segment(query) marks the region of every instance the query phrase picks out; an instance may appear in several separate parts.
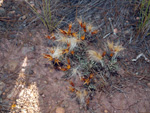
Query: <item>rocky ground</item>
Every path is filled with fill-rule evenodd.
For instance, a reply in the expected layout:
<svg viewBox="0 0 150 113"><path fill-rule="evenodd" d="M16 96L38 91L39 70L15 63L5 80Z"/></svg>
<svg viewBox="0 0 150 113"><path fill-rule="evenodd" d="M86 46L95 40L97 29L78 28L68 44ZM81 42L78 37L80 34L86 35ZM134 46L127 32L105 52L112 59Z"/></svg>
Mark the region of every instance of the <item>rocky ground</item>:
<svg viewBox="0 0 150 113"><path fill-rule="evenodd" d="M5 1L0 8L0 112L5 113L77 113L150 113L150 66L149 62L150 54L150 43L149 36L143 39L135 38L136 34L136 24L138 20L137 15L132 8L133 4L128 2L115 0L115 4L113 0L99 1L97 0L93 2L87 0L80 1L76 0L71 2L65 0L62 2L58 1L53 4L54 9L52 10L55 15L60 18L64 16L66 17L58 27L63 28L70 21L74 22L76 17L82 16L85 17L85 21L93 21L100 31L101 33L97 35L103 40L103 37L110 33L105 39L120 40L126 49L123 53L122 58L119 62L120 68L118 72L119 76L111 77L113 84L99 91L96 91L89 105L89 109L83 109L82 107L68 89L68 83L61 78L65 73L54 69L50 62L43 58L42 54L48 50L51 42L44 36L48 34L47 30L43 25L40 20L31 10L27 4L23 1L13 0ZM134 62L131 60L136 58L141 52L147 57L146 61L143 56ZM29 1L36 5L38 1ZM113 24L114 30L113 32L110 24ZM111 23L109 20L111 18Z"/></svg>

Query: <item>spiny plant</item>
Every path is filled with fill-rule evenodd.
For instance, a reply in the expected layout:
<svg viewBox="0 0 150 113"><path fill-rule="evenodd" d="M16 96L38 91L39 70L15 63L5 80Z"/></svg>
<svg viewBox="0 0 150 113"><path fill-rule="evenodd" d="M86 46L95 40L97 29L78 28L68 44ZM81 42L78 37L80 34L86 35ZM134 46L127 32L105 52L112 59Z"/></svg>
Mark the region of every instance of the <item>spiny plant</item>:
<svg viewBox="0 0 150 113"><path fill-rule="evenodd" d="M46 58L53 63L54 67L57 69L66 73L62 78L64 78L69 84L68 90L77 98L77 100L83 108L88 108L90 101L92 98L92 96L96 90L99 90L105 87L108 82L109 77L115 73L118 69L117 62L117 58L120 52L121 51L125 49L118 43L119 42L115 43L108 40L102 48L96 49L90 49L94 47L93 44L97 40L96 35L99 31L97 28L92 26L92 24L88 24L81 19L77 19L77 20L79 24L79 30L75 32L72 28L73 28L73 24L71 23L68 25L68 29L66 30L59 29L56 34L52 33L51 35L47 35L46 38L47 38L54 41L53 42L56 46L50 48L49 53L45 54L43 54L44 58ZM72 83L73 79L75 82L75 78L81 80L77 83L73 82ZM78 86L78 83L79 83L83 85L79 86Z"/></svg>

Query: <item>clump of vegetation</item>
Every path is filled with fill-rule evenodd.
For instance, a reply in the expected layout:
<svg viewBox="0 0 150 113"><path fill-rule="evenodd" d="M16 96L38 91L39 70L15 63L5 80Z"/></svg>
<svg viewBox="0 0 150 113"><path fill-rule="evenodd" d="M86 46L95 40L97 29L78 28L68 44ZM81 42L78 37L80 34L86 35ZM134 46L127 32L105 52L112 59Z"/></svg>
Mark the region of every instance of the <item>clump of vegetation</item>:
<svg viewBox="0 0 150 113"><path fill-rule="evenodd" d="M138 35L139 35L143 38L149 35L150 34L149 29L150 31L150 0L143 0L139 1L140 2L137 1L135 1L139 3L138 4L139 8L138 6L139 12L139 18L140 16L139 22L139 26Z"/></svg>
<svg viewBox="0 0 150 113"><path fill-rule="evenodd" d="M56 47L50 48L50 49L49 53L45 54L43 54L43 56L53 63L55 68L59 70L63 71L66 73L63 77L64 79L68 81L70 85L67 89L75 96L82 107L87 108L88 108L91 99L92 99L91 95L97 90L104 88L108 83L109 85L108 80L110 76L114 75L114 73L117 73L118 67L117 61L117 57L118 57L120 52L125 49L120 45L119 46L119 42L115 43L108 40L101 48L96 49L94 48L94 44L97 40L96 34L100 31L91 25L93 24L88 24L81 19L77 19L77 20L79 24L79 30L75 32L73 29L73 26L71 22L68 26L68 29L66 30L59 29L59 30L56 34L52 33L53 34L47 36L47 38L51 40L55 43ZM72 81L76 79L80 79L81 86L77 86L75 82Z"/></svg>
<svg viewBox="0 0 150 113"><path fill-rule="evenodd" d="M48 30L48 32L51 32L55 30L56 28L61 22L64 18L63 18L60 20L59 21L56 17L55 19L53 14L52 16L51 5L51 0L42 0L41 6L40 7L41 9L35 7L35 5L30 3L26 0L25 1L30 7L32 11L36 14L39 19L40 17L40 19L44 25Z"/></svg>

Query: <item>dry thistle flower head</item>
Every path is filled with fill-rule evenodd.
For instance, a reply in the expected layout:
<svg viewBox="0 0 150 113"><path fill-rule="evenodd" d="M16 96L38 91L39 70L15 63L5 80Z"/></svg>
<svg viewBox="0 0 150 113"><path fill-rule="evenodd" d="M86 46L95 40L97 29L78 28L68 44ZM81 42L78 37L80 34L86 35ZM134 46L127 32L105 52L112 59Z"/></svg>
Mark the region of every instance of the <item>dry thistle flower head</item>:
<svg viewBox="0 0 150 113"><path fill-rule="evenodd" d="M80 40L76 38L72 37L74 38L68 38L68 43L70 43L70 50L72 50L76 47L79 42L80 44Z"/></svg>
<svg viewBox="0 0 150 113"><path fill-rule="evenodd" d="M67 43L68 39L67 37L60 35L59 36L59 37L56 41L63 43Z"/></svg>
<svg viewBox="0 0 150 113"><path fill-rule="evenodd" d="M71 92L75 92L76 89L73 87L69 86L69 89Z"/></svg>
<svg viewBox="0 0 150 113"><path fill-rule="evenodd" d="M113 42L107 41L108 46L110 50L116 53L117 53L121 51L125 49L123 48L122 45L117 44L119 43L114 44Z"/></svg>
<svg viewBox="0 0 150 113"><path fill-rule="evenodd" d="M63 54L63 49L62 48L58 46L59 47L54 48L54 53L50 55L54 58L58 58L57 59Z"/></svg>
<svg viewBox="0 0 150 113"><path fill-rule="evenodd" d="M116 54L121 51L125 49L123 48L122 45L117 44L119 43L114 44L113 42L107 41L107 44L110 50L114 52Z"/></svg>
<svg viewBox="0 0 150 113"><path fill-rule="evenodd" d="M67 35L69 33L65 30L59 29L60 33L64 34L62 35Z"/></svg>
<svg viewBox="0 0 150 113"><path fill-rule="evenodd" d="M76 91L76 95L79 99L82 104L85 103L85 99L88 93L86 90L79 90L81 91Z"/></svg>
<svg viewBox="0 0 150 113"><path fill-rule="evenodd" d="M87 27L88 32L91 32L93 28L92 24L88 24Z"/></svg>
<svg viewBox="0 0 150 113"><path fill-rule="evenodd" d="M121 46L123 45L115 45L114 48L114 52L117 53L125 49Z"/></svg>
<svg viewBox="0 0 150 113"><path fill-rule="evenodd" d="M98 29L97 28L92 26L92 24L88 24L87 27L87 32L90 32L92 36L93 35L98 33Z"/></svg>
<svg viewBox="0 0 150 113"><path fill-rule="evenodd" d="M91 60L98 62L102 60L102 58L103 58L101 54L96 52L97 51L91 50L89 50L87 51L90 59Z"/></svg>
<svg viewBox="0 0 150 113"><path fill-rule="evenodd" d="M77 20L81 27L82 23L82 19L77 18Z"/></svg>
<svg viewBox="0 0 150 113"><path fill-rule="evenodd" d="M85 35L82 35L81 38L81 40L85 40Z"/></svg>
<svg viewBox="0 0 150 113"><path fill-rule="evenodd" d="M52 56L47 54L43 54L44 58L48 58L50 62L51 61L53 60Z"/></svg>
<svg viewBox="0 0 150 113"><path fill-rule="evenodd" d="M67 43L65 44L69 44L70 48L69 50L73 50L77 45L78 42L79 44L81 40L77 39L79 38L73 37L68 38L64 36L62 36L60 35L59 39L55 40L64 44Z"/></svg>
<svg viewBox="0 0 150 113"><path fill-rule="evenodd" d="M98 62L100 62L103 68L104 64L102 58L103 58L101 54L96 52L97 51L91 50L89 50L87 51L89 56L90 60Z"/></svg>
<svg viewBox="0 0 150 113"><path fill-rule="evenodd" d="M70 34L72 35L70 36L76 37L77 39L77 34L78 33L74 32Z"/></svg>
<svg viewBox="0 0 150 113"><path fill-rule="evenodd" d="M81 20L83 19L77 19L77 20L80 25L82 29L83 27L84 32L88 31L86 29L86 23Z"/></svg>
<svg viewBox="0 0 150 113"><path fill-rule="evenodd" d="M67 26L69 27L68 30L68 35L72 34L71 33L72 23L71 23Z"/></svg>
<svg viewBox="0 0 150 113"><path fill-rule="evenodd" d="M107 44L110 50L113 51L114 47L114 43L109 41L107 41Z"/></svg>

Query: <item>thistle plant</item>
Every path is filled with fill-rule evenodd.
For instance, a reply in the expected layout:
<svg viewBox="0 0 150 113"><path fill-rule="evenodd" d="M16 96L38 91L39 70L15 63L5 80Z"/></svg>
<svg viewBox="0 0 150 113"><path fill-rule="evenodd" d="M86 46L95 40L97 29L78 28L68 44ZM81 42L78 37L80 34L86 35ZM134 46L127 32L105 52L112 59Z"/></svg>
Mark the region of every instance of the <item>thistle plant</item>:
<svg viewBox="0 0 150 113"><path fill-rule="evenodd" d="M66 30L59 29L56 34L56 35L52 33L49 37L49 35L45 38L47 38L54 41L52 42L55 43L56 47L51 48L48 54L43 54L45 58L46 58L53 63L55 67L61 71L63 71L66 73L63 78L65 78L65 80L69 82L70 86L69 85L68 89L71 93L75 94L77 99L82 106L83 104L85 108L89 106L90 98L89 98L92 93L96 90L103 87L106 83L108 78L107 74L112 75L112 72L113 68L111 67L115 67L117 63L117 58L120 52L124 50L124 48L118 43L107 41L106 45L107 47L106 49L103 45L103 49L101 48L100 47L101 51L97 49L92 49L88 46L89 44L92 45L92 41L91 43L89 37L94 39L92 40L96 40L96 34L97 34L99 30L92 26L92 24L87 24L80 19L77 19L78 22L80 27L78 32L74 32L72 28L73 28L72 23L68 24L68 29ZM77 82L79 82L83 85L79 87L79 86L74 85L77 83L72 82L72 79L77 79L81 80ZM115 71L117 71L117 68L114 68Z"/></svg>

